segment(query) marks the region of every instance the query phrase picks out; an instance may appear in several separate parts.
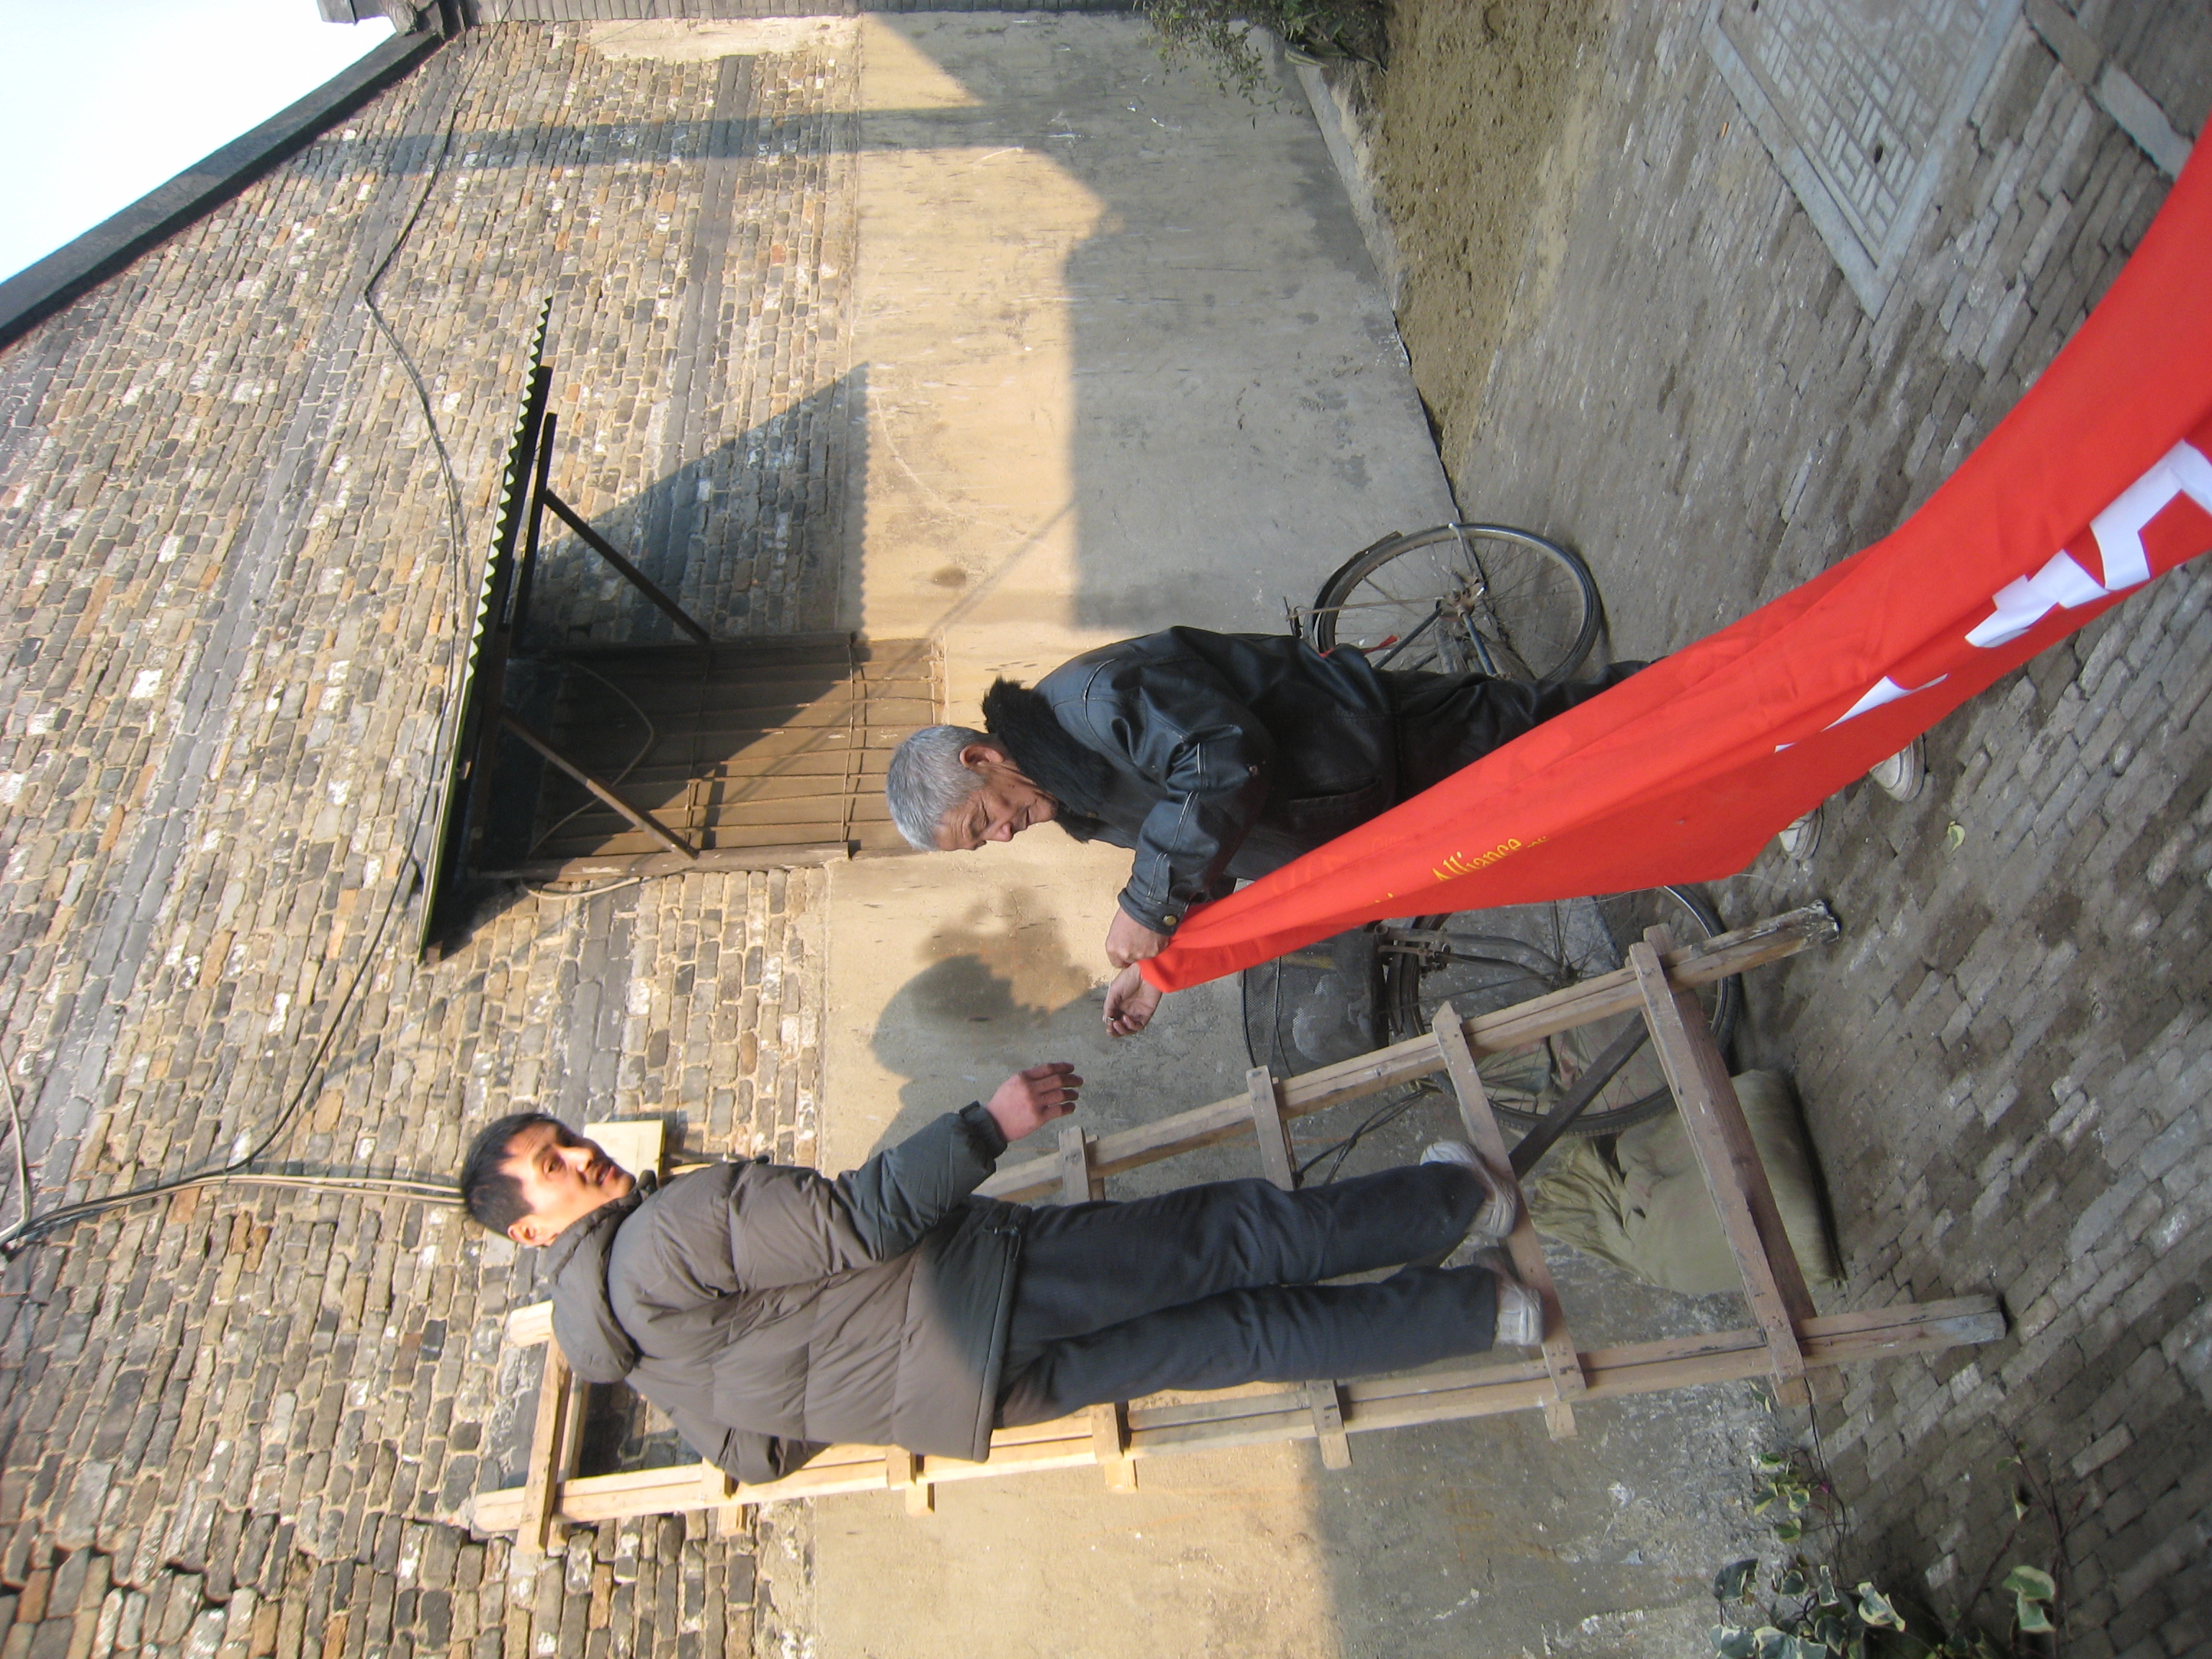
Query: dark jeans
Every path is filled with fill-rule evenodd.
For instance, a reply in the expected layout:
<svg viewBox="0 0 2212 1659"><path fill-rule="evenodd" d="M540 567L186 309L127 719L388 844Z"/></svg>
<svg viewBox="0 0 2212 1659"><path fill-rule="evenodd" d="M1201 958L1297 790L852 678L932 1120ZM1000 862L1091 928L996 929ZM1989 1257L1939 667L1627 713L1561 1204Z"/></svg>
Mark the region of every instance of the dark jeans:
<svg viewBox="0 0 2212 1659"><path fill-rule="evenodd" d="M1479 1179L1460 1165L1431 1164L1398 1169L1291 1194L1255 1179L1194 1187L1152 1198L1029 1211L1000 1398L999 1423L1010 1426L1052 1419L1083 1407L1171 1389L1218 1389L1254 1381L1296 1382L1402 1370L1490 1347L1496 1322L1495 1279L1484 1268L1405 1268L1382 1282L1326 1286L1315 1281L1443 1255L1468 1231L1484 1195Z"/></svg>
<svg viewBox="0 0 2212 1659"><path fill-rule="evenodd" d="M1398 800L1408 799L1550 719L1620 683L1649 664L1627 660L1612 665L1595 680L1571 683L1540 690L1531 684L1473 674L1457 675L1382 671L1399 730Z"/></svg>

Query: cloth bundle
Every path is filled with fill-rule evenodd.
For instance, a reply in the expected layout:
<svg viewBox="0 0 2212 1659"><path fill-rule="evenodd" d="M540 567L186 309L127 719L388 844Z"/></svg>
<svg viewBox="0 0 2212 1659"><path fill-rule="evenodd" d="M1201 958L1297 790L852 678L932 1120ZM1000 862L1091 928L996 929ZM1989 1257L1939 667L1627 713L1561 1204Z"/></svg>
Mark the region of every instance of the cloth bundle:
<svg viewBox="0 0 2212 1659"><path fill-rule="evenodd" d="M1680 1114L1672 1113L1618 1135L1611 1158L1593 1139L1571 1139L1555 1150L1526 1194L1538 1232L1613 1262L1649 1283L1691 1295L1740 1291L1741 1280ZM1787 1079L1777 1073L1756 1070L1735 1078L1735 1087L1790 1237L1808 1285L1835 1285L1843 1276L1826 1223L1818 1168L1806 1139Z"/></svg>

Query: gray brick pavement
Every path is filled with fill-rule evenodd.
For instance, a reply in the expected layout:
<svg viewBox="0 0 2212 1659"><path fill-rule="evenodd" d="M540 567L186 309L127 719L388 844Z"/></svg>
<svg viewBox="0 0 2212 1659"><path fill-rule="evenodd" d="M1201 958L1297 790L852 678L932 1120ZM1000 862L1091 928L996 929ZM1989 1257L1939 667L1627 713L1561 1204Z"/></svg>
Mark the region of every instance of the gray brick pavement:
<svg viewBox="0 0 2212 1659"><path fill-rule="evenodd" d="M308 1169L449 1171L475 1126L529 1103L582 1116L661 1113L690 1150L812 1155L819 1078L820 874L715 875L573 899L514 896L486 907L467 945L432 968L412 962L409 831L441 751L448 665L472 597L534 314L550 293L571 500L611 527L641 532L683 485L699 520L658 550L687 599L726 632L820 626L835 604L847 382L842 346L850 198L836 131L852 103L850 70L801 52L725 66L600 58L573 27L523 24L475 33L228 205L0 355L0 527L14 555L0 655L0 1057L27 1109L40 1202L102 1194L232 1156L300 1097L271 1157ZM499 1316L534 1292L531 1263L445 1211L381 1197L234 1188L191 1194L113 1213L25 1253L0 1276L0 1656L85 1659L143 1650L221 1656L721 1655L751 1650L757 1595L751 1540L712 1539L682 1520L586 1530L535 1576L454 1522L472 1492L508 1480L530 1392L499 1353ZM458 477L466 545L453 547L444 482L404 367L356 298L404 228L378 298L427 385ZM547 608L563 627L614 634L631 623L556 552ZM613 1455L672 1455L673 1435L614 1400L596 1425Z"/></svg>

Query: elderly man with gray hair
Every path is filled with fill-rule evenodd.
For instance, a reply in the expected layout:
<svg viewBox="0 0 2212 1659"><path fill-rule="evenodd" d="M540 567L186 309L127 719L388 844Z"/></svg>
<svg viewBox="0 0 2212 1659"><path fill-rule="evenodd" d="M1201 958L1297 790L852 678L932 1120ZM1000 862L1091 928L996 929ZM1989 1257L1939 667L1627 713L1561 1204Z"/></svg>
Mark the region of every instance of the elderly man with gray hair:
<svg viewBox="0 0 2212 1659"><path fill-rule="evenodd" d="M890 816L906 840L921 850L973 850L1050 821L1079 841L1102 840L1136 854L1104 946L1119 975L1107 997L1105 1021L1117 1036L1144 1030L1161 999L1136 966L1164 948L1193 908L1275 869L1400 803L1644 665L1623 662L1594 682L1547 688L1477 674L1430 674L1379 670L1351 647L1323 654L1299 638L1176 629L1097 648L1062 665L1031 688L1000 679L981 702L986 730L938 725L913 734L894 754L886 782Z"/></svg>

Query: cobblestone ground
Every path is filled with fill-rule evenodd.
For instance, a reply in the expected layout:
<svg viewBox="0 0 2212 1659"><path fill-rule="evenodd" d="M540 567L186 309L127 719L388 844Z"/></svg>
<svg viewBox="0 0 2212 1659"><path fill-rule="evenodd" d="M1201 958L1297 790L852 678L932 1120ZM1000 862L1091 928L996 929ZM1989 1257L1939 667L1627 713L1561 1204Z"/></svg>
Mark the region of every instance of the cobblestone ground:
<svg viewBox="0 0 2212 1659"><path fill-rule="evenodd" d="M551 295L563 493L619 537L653 541L658 574L724 633L826 626L838 587L851 198L838 139L854 68L826 47L716 63L604 57L574 27L517 24L474 32L248 191L0 356L0 531L10 552L0 661L0 1055L23 1113L37 1209L204 1168L272 1136L264 1165L448 1176L474 1128L509 1109L668 1115L687 1148L812 1155L822 955L818 872L726 873L573 899L514 894L485 908L466 945L432 967L414 957L422 807L447 749L451 681L539 309ZM473 1491L516 1480L501 1412L528 1383L498 1365L500 1315L534 1294L532 1266L444 1208L390 1198L230 1187L135 1206L52 1236L0 1276L0 1618L5 1659L102 1659L113 1651L245 1656L743 1654L780 1628L756 1583L752 1540L711 1540L680 1519L580 1532L543 1573L456 1522ZM568 550L556 556L546 612L570 631L622 635L635 618ZM390 337L360 299L372 280Z"/></svg>
<svg viewBox="0 0 2212 1659"><path fill-rule="evenodd" d="M1903 805L1863 785L1829 805L1825 842L1803 869L1770 854L1723 895L1735 919L1825 896L1843 918L1843 943L1759 981L1745 1062L1793 1066L1829 1176L1855 1304L1996 1290L2015 1328L1994 1347L1864 1370L1823 1426L1863 1556L1942 1607L1956 1604L2002 1549L2012 1526L2001 1461L2017 1449L2077 1512L2069 1540L2072 1654L2180 1655L2212 1650L2212 1318L2202 1287L2212 1241L2206 876L2212 865L2212 574L2180 571L1954 715L1929 738L1927 793ZM1623 3L1586 62L1557 167L1531 216L1514 300L1470 441L1447 459L1465 513L1551 530L1581 546L1601 577L1620 655L1650 655L1702 635L1889 531L2005 413L2107 286L2163 198L2166 181L2084 88L2100 64L2075 51L2069 66L2026 18L2013 26L1878 320L1869 320L1699 41L1703 9ZM2212 29L2193 8L2084 5L2081 28L2191 137L2211 94ZM2014 1554L2038 1556L2049 1537L2029 1528Z"/></svg>

